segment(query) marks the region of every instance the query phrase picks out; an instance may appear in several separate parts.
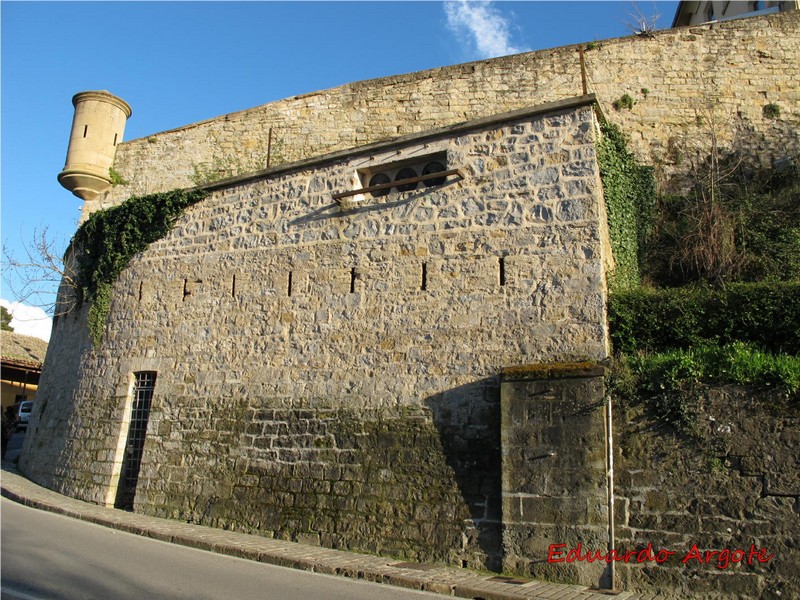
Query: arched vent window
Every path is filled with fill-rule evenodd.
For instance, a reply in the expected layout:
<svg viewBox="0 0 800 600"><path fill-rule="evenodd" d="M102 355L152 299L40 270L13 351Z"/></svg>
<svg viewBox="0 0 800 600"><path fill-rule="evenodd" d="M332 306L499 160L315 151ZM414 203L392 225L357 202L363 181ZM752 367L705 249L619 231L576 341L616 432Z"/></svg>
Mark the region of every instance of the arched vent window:
<svg viewBox="0 0 800 600"><path fill-rule="evenodd" d="M332 195L338 201L347 197L363 194L365 198L381 198L393 193L417 192L445 184L448 177L453 175L464 178L458 170L448 168L446 151L434 154L375 166L368 169L359 170L358 175L361 182L361 189L354 190Z"/></svg>
<svg viewBox="0 0 800 600"><path fill-rule="evenodd" d="M416 181L420 174L414 167L404 167L395 174L394 180L397 185L396 189L401 192L405 192L413 190L418 186L420 182Z"/></svg>
<svg viewBox="0 0 800 600"><path fill-rule="evenodd" d="M382 197L394 192L406 192L433 187L444 184L446 180L446 176L430 178L431 174L447 172L447 163L446 152L416 159L412 162L404 161L377 166L361 174L361 179L365 188L369 188L383 184L394 182L392 186L368 192L372 198Z"/></svg>
<svg viewBox="0 0 800 600"><path fill-rule="evenodd" d="M371 176L367 184L368 187L374 187L388 184L391 180L388 174L380 172ZM390 186L382 189L373 191L372 194L373 197L380 197L388 195L391 190Z"/></svg>

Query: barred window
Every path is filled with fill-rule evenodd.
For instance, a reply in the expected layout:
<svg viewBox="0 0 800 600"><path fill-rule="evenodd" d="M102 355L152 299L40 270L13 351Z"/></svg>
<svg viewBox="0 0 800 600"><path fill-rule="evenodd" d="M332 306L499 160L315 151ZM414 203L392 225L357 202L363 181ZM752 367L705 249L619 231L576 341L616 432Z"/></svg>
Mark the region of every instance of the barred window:
<svg viewBox="0 0 800 600"><path fill-rule="evenodd" d="M135 380L134 385L129 428L122 470L115 507L132 511L143 453L147 430L152 399L156 381L156 372L150 371L134 372Z"/></svg>

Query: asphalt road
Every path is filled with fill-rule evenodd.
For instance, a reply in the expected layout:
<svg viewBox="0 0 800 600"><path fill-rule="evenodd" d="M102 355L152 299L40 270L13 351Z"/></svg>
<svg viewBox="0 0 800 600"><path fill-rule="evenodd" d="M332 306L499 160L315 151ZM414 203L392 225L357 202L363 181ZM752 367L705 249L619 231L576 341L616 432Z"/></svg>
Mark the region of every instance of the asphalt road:
<svg viewBox="0 0 800 600"><path fill-rule="evenodd" d="M2 545L1 587L3 600L141 600L145 599L274 600L418 600L442 598L438 595L278 567L160 542L20 505L3 498L0 504L0 534Z"/></svg>

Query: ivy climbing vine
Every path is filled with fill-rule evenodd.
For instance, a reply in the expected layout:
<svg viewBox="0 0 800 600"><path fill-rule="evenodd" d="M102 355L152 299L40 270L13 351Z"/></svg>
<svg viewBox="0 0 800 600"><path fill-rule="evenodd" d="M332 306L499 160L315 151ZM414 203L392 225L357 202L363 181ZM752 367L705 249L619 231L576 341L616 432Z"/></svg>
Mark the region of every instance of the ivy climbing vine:
<svg viewBox="0 0 800 600"><path fill-rule="evenodd" d="M90 302L89 317L90 334L96 345L100 342L110 305L111 289L119 274L127 267L134 255L146 249L149 244L165 236L185 209L206 197L208 192L200 190L175 190L167 192L132 198L117 206L93 213L78 229L72 243L77 260L78 290L80 300Z"/></svg>
<svg viewBox="0 0 800 600"><path fill-rule="evenodd" d="M639 283L639 262L654 222L656 205L656 186L652 168L640 165L628 149L625 137L620 129L605 121L601 121L602 138L597 146L599 167L604 188L611 242L616 268L609 281L612 290L631 288Z"/></svg>

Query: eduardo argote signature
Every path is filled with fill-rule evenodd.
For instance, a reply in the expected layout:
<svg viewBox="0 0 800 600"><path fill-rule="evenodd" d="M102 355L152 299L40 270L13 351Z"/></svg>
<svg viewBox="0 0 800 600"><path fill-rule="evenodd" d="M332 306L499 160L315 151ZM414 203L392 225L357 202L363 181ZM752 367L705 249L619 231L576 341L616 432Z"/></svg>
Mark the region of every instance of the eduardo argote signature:
<svg viewBox="0 0 800 600"><path fill-rule="evenodd" d="M679 552L662 549L655 550L652 543L641 549L622 551L614 549L607 551L584 549L580 541L575 547L565 551L567 544L553 544L549 546L547 563L576 562L610 562L638 563L653 562L659 564L663 563ZM685 565L695 561L700 564L712 564L719 569L725 569L734 564L743 563L749 565L768 562L776 555L765 548L757 548L755 544L751 544L749 550L741 549L701 550L695 543L689 550L683 554L680 562Z"/></svg>

